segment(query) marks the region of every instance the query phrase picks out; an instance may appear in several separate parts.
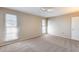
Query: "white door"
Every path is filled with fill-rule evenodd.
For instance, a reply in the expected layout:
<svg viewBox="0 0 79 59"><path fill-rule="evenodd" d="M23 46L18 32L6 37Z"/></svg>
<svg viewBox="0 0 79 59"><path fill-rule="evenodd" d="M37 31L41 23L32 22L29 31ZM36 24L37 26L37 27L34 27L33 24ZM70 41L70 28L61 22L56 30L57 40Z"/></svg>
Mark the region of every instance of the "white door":
<svg viewBox="0 0 79 59"><path fill-rule="evenodd" d="M72 21L71 25L72 23L71 30L71 38L75 40L79 40L79 17L72 17Z"/></svg>

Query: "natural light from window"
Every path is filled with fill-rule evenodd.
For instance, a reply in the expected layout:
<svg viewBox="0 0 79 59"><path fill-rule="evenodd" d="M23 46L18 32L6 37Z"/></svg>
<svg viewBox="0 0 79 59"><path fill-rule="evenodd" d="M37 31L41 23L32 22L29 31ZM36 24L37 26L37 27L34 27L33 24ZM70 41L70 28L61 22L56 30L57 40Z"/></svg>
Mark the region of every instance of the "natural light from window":
<svg viewBox="0 0 79 59"><path fill-rule="evenodd" d="M46 19L43 19L42 22L42 33L46 33Z"/></svg>
<svg viewBox="0 0 79 59"><path fill-rule="evenodd" d="M17 16L15 15L10 14L6 14L5 19L5 28L6 32L5 39L7 41L18 39L18 33L17 20Z"/></svg>

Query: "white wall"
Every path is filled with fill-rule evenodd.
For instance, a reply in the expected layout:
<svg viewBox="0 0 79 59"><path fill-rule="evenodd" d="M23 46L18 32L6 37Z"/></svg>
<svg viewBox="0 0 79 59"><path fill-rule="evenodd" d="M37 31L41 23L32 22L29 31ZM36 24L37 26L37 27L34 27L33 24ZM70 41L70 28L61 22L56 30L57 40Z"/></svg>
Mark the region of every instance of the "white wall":
<svg viewBox="0 0 79 59"><path fill-rule="evenodd" d="M26 39L36 37L41 35L42 34L41 25L42 21L41 23L42 19L42 18L34 16L28 15L22 15L21 18L21 30L20 37Z"/></svg>
<svg viewBox="0 0 79 59"><path fill-rule="evenodd" d="M4 17L3 19L3 13L0 13L0 43L4 41L4 28L3 23L4 25L4 19L3 21Z"/></svg>
<svg viewBox="0 0 79 59"><path fill-rule="evenodd" d="M68 14L60 16L48 18L48 34L50 34L58 36L67 38L71 39L71 23L72 17L74 17L79 16L79 12L75 12L75 13Z"/></svg>
<svg viewBox="0 0 79 59"><path fill-rule="evenodd" d="M48 19L48 33L54 35L67 38L70 38L71 34L70 36L71 32L71 28L70 30L71 26L70 24L71 24L70 20L71 22L70 17L66 16L60 16L58 17L53 17Z"/></svg>

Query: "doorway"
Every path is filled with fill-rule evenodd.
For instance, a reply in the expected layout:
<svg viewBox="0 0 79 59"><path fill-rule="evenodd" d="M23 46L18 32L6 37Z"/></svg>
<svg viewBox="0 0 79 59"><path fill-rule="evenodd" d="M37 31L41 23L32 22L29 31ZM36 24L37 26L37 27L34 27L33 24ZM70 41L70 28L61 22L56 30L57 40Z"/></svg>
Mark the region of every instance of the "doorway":
<svg viewBox="0 0 79 59"><path fill-rule="evenodd" d="M48 32L46 31L47 29L46 19L42 19L42 33L45 34Z"/></svg>

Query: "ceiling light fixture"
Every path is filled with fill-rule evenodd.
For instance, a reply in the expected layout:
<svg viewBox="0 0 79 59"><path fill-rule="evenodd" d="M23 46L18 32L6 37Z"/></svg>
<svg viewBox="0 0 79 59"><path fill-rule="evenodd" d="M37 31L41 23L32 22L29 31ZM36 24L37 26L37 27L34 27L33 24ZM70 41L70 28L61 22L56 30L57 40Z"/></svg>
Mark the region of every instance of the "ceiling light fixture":
<svg viewBox="0 0 79 59"><path fill-rule="evenodd" d="M42 7L40 8L41 12L46 12L44 13L51 12L53 11L53 7Z"/></svg>

